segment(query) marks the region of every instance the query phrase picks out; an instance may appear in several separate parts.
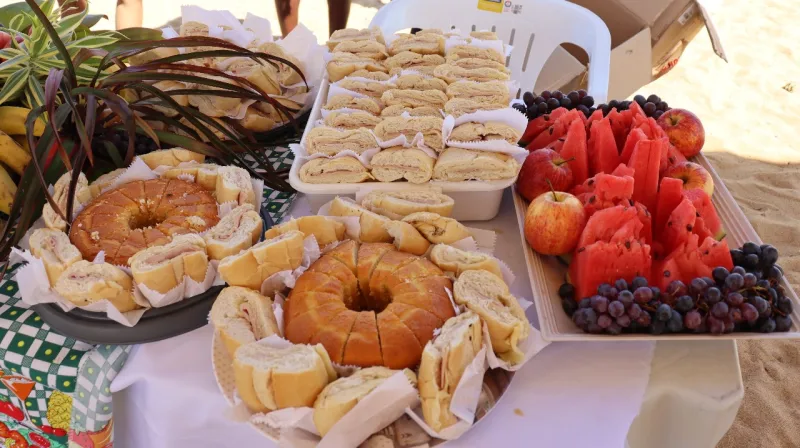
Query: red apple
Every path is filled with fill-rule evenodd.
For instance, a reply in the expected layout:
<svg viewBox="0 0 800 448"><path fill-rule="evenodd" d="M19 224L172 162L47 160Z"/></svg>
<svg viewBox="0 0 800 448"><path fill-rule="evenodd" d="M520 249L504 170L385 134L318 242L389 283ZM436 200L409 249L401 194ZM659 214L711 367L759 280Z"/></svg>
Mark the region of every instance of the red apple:
<svg viewBox="0 0 800 448"><path fill-rule="evenodd" d="M586 217L583 205L576 197L568 193L551 191L542 194L532 201L526 212L524 227L524 233L527 243L536 251L545 255L558 255L571 252L577 244L586 223Z"/></svg>
<svg viewBox="0 0 800 448"><path fill-rule="evenodd" d="M4 49L10 46L11 44L11 35L8 33L0 31L0 49Z"/></svg>
<svg viewBox="0 0 800 448"><path fill-rule="evenodd" d="M565 159L552 149L540 149L530 153L526 158L521 168L517 182L517 188L522 196L531 201L551 189L548 180L552 184L552 188L557 191L568 191L573 185L573 177L571 169Z"/></svg>
<svg viewBox="0 0 800 448"><path fill-rule="evenodd" d="M704 144L705 132L702 124L699 118L690 111L682 109L672 109L665 112L658 118L657 122L667 135L671 144L686 157L692 157L700 152Z"/></svg>
<svg viewBox="0 0 800 448"><path fill-rule="evenodd" d="M714 190L714 182L709 172L702 166L694 162L684 161L676 164L670 167L665 171L664 176L679 179L683 182L683 189L687 190L698 188L703 190L711 197Z"/></svg>

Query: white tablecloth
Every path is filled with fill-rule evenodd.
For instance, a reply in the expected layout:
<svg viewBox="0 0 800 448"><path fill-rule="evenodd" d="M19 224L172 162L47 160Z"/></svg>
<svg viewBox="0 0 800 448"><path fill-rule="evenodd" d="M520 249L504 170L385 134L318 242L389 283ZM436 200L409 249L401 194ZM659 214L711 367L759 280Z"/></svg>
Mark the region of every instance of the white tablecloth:
<svg viewBox="0 0 800 448"><path fill-rule="evenodd" d="M583 343L553 343L537 355L518 373L497 406L466 435L447 446L616 447L713 447L731 424L741 402L743 392L735 344L728 341L658 343L635 342ZM276 446L247 425L226 419L227 405L217 389L210 363L212 329L207 326L193 332L168 340L135 347L125 367L112 384L115 427L115 446L122 448L190 446L194 448L243 447L271 447ZM508 263L518 277L511 289L517 296L530 298L531 293L510 194L506 192L499 216L491 221L469 225L497 231L498 235L496 254ZM300 198L292 211L295 216L308 214L307 203ZM535 310L531 306L528 316L536 323Z"/></svg>

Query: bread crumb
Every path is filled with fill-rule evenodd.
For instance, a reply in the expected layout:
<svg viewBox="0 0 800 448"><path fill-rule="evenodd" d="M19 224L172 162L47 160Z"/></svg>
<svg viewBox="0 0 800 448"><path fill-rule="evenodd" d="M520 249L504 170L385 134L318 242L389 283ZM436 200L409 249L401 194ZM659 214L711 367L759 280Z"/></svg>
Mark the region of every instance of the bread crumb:
<svg viewBox="0 0 800 448"><path fill-rule="evenodd" d="M522 410L518 408L515 408L514 411L515 414L519 416L524 416L524 414Z"/></svg>
<svg viewBox="0 0 800 448"><path fill-rule="evenodd" d="M94 241L99 241L100 239L99 232L97 231L93 231L92 233L91 231L90 238Z"/></svg>
<svg viewBox="0 0 800 448"><path fill-rule="evenodd" d="M190 216L187 218L187 222L193 227L203 227L206 225L205 220L199 217L195 216Z"/></svg>

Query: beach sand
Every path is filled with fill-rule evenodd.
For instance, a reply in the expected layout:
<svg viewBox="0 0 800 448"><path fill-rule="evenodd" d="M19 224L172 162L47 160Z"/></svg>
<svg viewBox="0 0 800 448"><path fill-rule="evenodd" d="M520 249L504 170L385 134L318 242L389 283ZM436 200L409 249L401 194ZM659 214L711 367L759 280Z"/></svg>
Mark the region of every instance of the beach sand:
<svg viewBox="0 0 800 448"><path fill-rule="evenodd" d="M781 263L795 289L800 285L800 115L800 16L796 3L779 0L728 0L711 13L730 61L726 63L714 55L707 35L702 31L689 46L674 69L639 92L645 95L656 93L672 106L690 109L701 118L706 130L705 152L763 240L775 245L781 252ZM800 363L800 343L792 341L745 341L738 344L746 391L743 405L732 428L719 444L719 448L800 447ZM301 0L300 20L323 41L327 35L327 6L324 0ZM149 0L145 0L144 25L156 28L180 15L181 2L174 0L161 1L156 9ZM233 2L223 5L240 18L248 11L269 18L277 29L277 18L272 0L257 2ZM353 3L349 27L366 27L379 4L379 0L360 0ZM91 12L108 14L113 25L114 0L94 0ZM185 1L209 9L221 8L219 3L208 0Z"/></svg>

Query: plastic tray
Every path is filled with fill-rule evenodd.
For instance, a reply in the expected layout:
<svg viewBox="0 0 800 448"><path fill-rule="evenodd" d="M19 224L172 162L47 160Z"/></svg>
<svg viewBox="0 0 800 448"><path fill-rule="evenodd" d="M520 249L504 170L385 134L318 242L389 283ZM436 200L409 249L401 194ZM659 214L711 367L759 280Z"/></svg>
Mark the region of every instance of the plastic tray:
<svg viewBox="0 0 800 448"><path fill-rule="evenodd" d="M59 333L90 344L113 344L122 345L152 342L177 336L194 330L207 324L210 310L217 296L224 286L214 286L204 293L180 301L171 305L147 310L136 325L132 327L125 326L108 318L102 313L90 312L76 308L66 313L57 304L40 304L32 307L49 326ZM263 222L263 235L273 224L267 209L263 205L260 212Z"/></svg>
<svg viewBox="0 0 800 448"><path fill-rule="evenodd" d="M455 205L451 217L461 221L484 221L493 219L498 213L504 189L512 185L516 178L494 181L443 182L433 181L422 185L423 189L431 186L439 188L446 194L454 199ZM300 160L295 159L290 170L289 181L290 185L298 191L307 195L313 213L317 212L321 206L338 196L346 196L354 199L358 191L365 188L396 191L420 188L420 186L404 182L396 182L388 183L372 182L352 184L311 184L301 181L299 177ZM329 82L326 74L323 79L319 93L315 101L303 135L303 142L307 133L321 117L321 110L324 100L328 94Z"/></svg>
<svg viewBox="0 0 800 448"><path fill-rule="evenodd" d="M737 332L715 336L708 334L671 334L655 336L646 334L598 335L585 333L577 327L563 310L557 292L565 277L566 269L553 257L540 255L531 249L525 242L523 230L526 210L528 205L525 199L514 190L515 207L536 309L543 338L552 341L605 341L658 340L724 340L747 339L791 339L800 338L800 300L784 276L782 282L788 297L793 301L794 307L792 315L793 325L789 332L760 333L746 332ZM711 175L715 186L712 201L727 233L728 243L733 247L739 247L745 242L750 241L761 244L761 240L716 172L706 158L701 154L692 160L705 167Z"/></svg>

